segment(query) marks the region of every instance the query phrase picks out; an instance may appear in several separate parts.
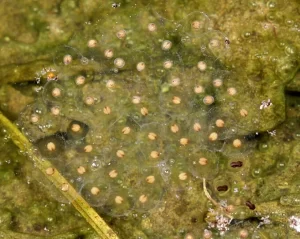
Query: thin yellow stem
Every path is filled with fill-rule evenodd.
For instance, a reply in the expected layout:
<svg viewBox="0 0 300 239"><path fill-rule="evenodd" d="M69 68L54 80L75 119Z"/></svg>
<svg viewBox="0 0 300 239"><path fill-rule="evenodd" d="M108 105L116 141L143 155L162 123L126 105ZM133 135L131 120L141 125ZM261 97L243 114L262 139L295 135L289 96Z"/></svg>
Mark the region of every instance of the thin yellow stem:
<svg viewBox="0 0 300 239"><path fill-rule="evenodd" d="M218 203L212 198L207 190L206 185L206 180L207 179L203 178L203 190L205 195L215 206L220 207L221 207L219 203Z"/></svg>
<svg viewBox="0 0 300 239"><path fill-rule="evenodd" d="M115 233L105 222L89 204L84 200L64 177L53 166L48 160L42 159L35 153L33 145L29 141L18 129L15 125L11 122L0 112L0 123L6 128L7 132L10 136L15 145L19 147L22 151L26 152L29 157L37 168L42 171L46 178L48 178L55 186L73 205L76 209L87 221L95 230L97 232L101 239L117 239L118 237Z"/></svg>

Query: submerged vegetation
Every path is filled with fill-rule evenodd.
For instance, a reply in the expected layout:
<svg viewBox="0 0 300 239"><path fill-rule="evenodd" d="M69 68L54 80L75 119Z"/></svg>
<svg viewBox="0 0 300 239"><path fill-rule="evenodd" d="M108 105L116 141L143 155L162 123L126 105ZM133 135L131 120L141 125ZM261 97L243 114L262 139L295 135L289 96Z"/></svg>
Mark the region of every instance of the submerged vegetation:
<svg viewBox="0 0 300 239"><path fill-rule="evenodd" d="M87 222L98 232L98 236L78 213L89 219L94 211L85 214L85 210L76 212L71 205L86 201L121 238L288 238L297 238L300 232L299 193L300 132L299 65L300 23L298 18L300 7L298 1L247 1L243 4L232 1L170 1L134 4L129 2L107 3L86 0L39 3L27 0L22 4L25 14L11 2L2 11L12 10L16 19L13 23L10 14L5 15L6 21L20 30L16 34L11 27L0 29L2 60L0 71L3 84L0 90L1 109L16 125L29 140L27 149L17 150L10 140L15 138L3 124L1 145L2 153L0 169L2 199L0 236L15 238L98 238L100 233L92 220ZM50 181L57 174L61 174L64 181ZM38 161L47 163L47 167L41 166ZM27 162L26 157L34 158Z"/></svg>

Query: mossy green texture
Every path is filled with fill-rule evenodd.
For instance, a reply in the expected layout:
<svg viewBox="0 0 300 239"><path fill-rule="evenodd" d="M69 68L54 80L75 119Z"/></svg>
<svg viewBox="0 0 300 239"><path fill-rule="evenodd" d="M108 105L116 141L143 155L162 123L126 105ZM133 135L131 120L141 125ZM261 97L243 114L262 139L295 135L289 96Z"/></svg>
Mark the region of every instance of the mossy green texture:
<svg viewBox="0 0 300 239"><path fill-rule="evenodd" d="M297 238L298 232L289 226L290 216L299 216L299 186L298 165L300 154L299 96L288 93L299 91L299 8L297 1L246 1L242 3L235 1L166 1L140 2L123 1L114 9L110 3L87 0L44 2L23 1L17 8L13 2L1 8L6 22L18 29L19 33L3 26L0 30L1 46L3 50L0 72L3 85L0 100L2 109L13 119L18 118L19 126L30 140L35 143L44 157L49 159L73 184L89 203L97 209L122 238L185 238L189 235L200 239L205 229L211 230L214 238L239 238L240 230L247 229L250 238ZM51 197L61 200L56 193L48 193L53 188L16 154L10 157L12 163L6 163L7 157L2 157L1 172L3 191L15 201L18 209L13 209L4 199L2 220L17 222L16 226L5 226L2 233L14 238L26 238L26 234L64 238L56 233L65 233L65 238L96 238L83 221L77 217L65 201L56 203ZM220 215L233 219L225 233L216 227ZM87 133L75 133L70 130L74 121L82 122L88 127ZM214 205L203 193L202 178L206 179L208 192L219 205ZM54 155L48 152L46 142L60 143ZM173 46L169 52L161 49L162 40L170 40ZM105 197L95 197L89 189L96 185ZM119 69L113 63L116 57L125 59L125 66ZM150 175L156 177L156 183L149 186L143 179ZM146 69L140 73L136 69L136 63L146 61ZM206 61L207 69L201 73L197 67L198 61ZM106 59L103 52L108 49L114 49L113 59ZM214 97L213 105L205 105L203 101L208 94ZM76 85L75 79L82 74L86 80L84 85ZM201 21L203 29L193 30L192 21ZM68 66L63 63L63 57L68 54L74 58ZM33 102L21 111L14 98L22 100L24 105ZM150 32L146 29L149 23L156 23L157 32ZM205 93L193 94L194 86L203 86ZM173 60L173 67L168 69L163 68L164 60ZM116 196L121 196L125 202L120 207L114 202ZM95 48L88 48L87 43L94 38L98 43ZM150 199L145 205L137 200L144 194ZM46 80L50 71L58 77L57 81ZM158 135L155 141L149 141L148 132L154 132ZM126 37L120 40L116 34L121 30L126 30ZM52 91L55 87L61 90L61 97L54 97ZM60 109L59 115L54 117L51 110L54 105ZM200 157L209 159L207 165L202 166L198 163ZM81 165L87 170L87 174L79 175L77 170ZM31 121L32 113L40 117L37 125ZM219 119L225 120L224 127L217 127L215 122ZM219 135L216 141L209 140L209 135L214 132ZM217 78L222 80L222 87L215 87L213 83ZM117 86L111 89L106 85L112 78ZM108 176L114 169L118 172L117 180ZM159 153L158 164L151 155L154 150ZM180 87L172 85L175 77L180 78ZM182 100L179 105L172 103L174 95ZM136 96L141 97L141 104L131 103ZM242 147L234 147L233 142L237 139L241 141ZM94 105L85 104L88 97L94 98ZM118 150L123 150L126 156L119 158L116 154ZM146 107L149 112L146 116L141 114L141 107ZM196 122L202 127L199 132L192 129ZM12 196L16 187L21 188L18 197ZM128 135L121 133L126 126L132 130ZM179 142L183 137L189 140L185 147ZM102 113L108 105L111 109L111 115ZM171 129L175 124L180 130L174 134ZM260 106L269 99L272 104L265 107ZM86 152L86 145L92 145L93 151ZM232 211L226 211L226 205L233 205ZM229 94L229 88L235 88L235 94ZM255 205L255 210L249 209L249 202ZM18 178L15 172L16 169L22 173ZM44 226L52 231L39 230ZM34 181L30 184L25 181L29 178ZM262 219L269 216L270 223ZM55 220L48 220L53 213ZM188 178L181 181L179 175Z"/></svg>

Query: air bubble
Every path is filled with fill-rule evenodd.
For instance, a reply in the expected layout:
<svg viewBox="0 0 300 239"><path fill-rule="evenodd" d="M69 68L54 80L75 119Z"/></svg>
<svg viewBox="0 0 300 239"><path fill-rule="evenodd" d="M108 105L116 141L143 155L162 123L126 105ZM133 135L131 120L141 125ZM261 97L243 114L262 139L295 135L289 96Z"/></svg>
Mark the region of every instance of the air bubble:
<svg viewBox="0 0 300 239"><path fill-rule="evenodd" d="M100 169L102 167L101 162L99 159L94 159L90 164L90 168L92 171L96 171Z"/></svg>
<svg viewBox="0 0 300 239"><path fill-rule="evenodd" d="M83 55L80 59L81 64L83 65L87 65L89 63L89 59L87 57L83 57Z"/></svg>

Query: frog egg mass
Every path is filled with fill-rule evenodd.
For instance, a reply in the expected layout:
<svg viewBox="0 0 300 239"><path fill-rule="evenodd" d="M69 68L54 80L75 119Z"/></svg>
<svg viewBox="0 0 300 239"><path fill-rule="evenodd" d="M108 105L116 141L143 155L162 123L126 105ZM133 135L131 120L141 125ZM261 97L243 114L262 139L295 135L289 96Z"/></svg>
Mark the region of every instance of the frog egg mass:
<svg viewBox="0 0 300 239"><path fill-rule="evenodd" d="M37 95L37 99L21 113L19 121L22 129L43 157L50 161L58 170L98 212L114 217L124 217L130 215L150 215L163 212L167 194L174 196L176 204L180 205L182 194L189 193L191 183L196 182L200 189L199 194L203 194L202 183L207 178L209 192L216 197L225 198L224 194L234 197L229 203L241 205L249 199L248 191L239 195L234 191L235 183L240 191L241 185L229 177L243 179L242 170L249 167L248 156L255 146L256 138L249 137L255 133L246 126L251 116L257 116L252 124L258 124L268 109L259 110L259 105L248 108L236 99L245 93L235 82L238 76L221 62L232 58L230 46L226 43L227 37L225 33L207 26L208 19L206 15L200 12L195 12L178 22L171 22L158 16L140 24L139 28L133 28L128 21L116 21L112 27L111 32L101 32L101 37L96 35L100 30L85 38L84 45L66 47L55 56L55 69L59 76L57 80L41 82L42 89ZM187 238L194 238L193 234L184 230L179 233ZM190 217L203 218L205 214L195 211ZM202 237L207 238L213 237L211 231L206 230ZM69 191L69 185L62 185L61 191ZM50 167L46 173L50 175L56 172ZM186 211L178 205L178 211Z"/></svg>

